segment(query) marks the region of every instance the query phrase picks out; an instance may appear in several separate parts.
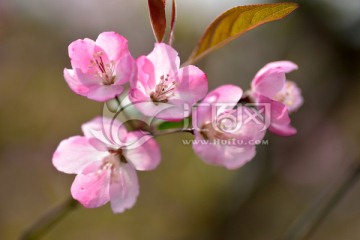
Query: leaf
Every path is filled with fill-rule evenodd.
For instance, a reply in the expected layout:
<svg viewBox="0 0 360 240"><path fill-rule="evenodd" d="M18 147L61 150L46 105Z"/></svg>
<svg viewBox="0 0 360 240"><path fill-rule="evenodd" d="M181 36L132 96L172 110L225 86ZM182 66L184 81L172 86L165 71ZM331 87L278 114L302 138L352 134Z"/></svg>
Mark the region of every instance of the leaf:
<svg viewBox="0 0 360 240"><path fill-rule="evenodd" d="M191 120L190 118L186 118L181 121L177 122L163 122L158 126L158 130L163 130L172 129L177 128L175 129L187 128Z"/></svg>
<svg viewBox="0 0 360 240"><path fill-rule="evenodd" d="M148 0L148 2L150 17L152 28L157 42L161 42L163 39L165 33L166 25L166 15L165 10L166 0Z"/></svg>
<svg viewBox="0 0 360 240"><path fill-rule="evenodd" d="M176 19L176 1L174 0L172 0L172 8L171 19L170 30L169 41L169 45L172 45L174 38L174 31Z"/></svg>
<svg viewBox="0 0 360 240"><path fill-rule="evenodd" d="M187 64L193 63L203 57L210 52L223 46L248 31L265 23L281 19L288 15L298 7L298 4L294 3L279 3L275 4L265 4L242 6L235 7L225 12L218 17L210 24L186 63Z"/></svg>

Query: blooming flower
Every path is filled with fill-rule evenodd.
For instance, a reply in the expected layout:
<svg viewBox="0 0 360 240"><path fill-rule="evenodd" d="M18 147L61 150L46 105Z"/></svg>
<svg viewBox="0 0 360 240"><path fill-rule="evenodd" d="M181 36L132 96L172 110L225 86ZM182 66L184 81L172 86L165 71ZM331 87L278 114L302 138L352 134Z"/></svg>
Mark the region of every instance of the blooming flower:
<svg viewBox="0 0 360 240"><path fill-rule="evenodd" d="M135 106L146 116L155 116L158 118L166 120L180 120L190 115L190 111L184 111L184 104L191 106L206 95L208 89L207 76L198 68L191 65L180 68L180 60L176 51L169 45L162 43L156 43L154 49L149 55L139 57L137 60L138 73L137 78L130 82L131 89L129 93L129 97ZM165 110L164 106L169 106Z"/></svg>
<svg viewBox="0 0 360 240"><path fill-rule="evenodd" d="M68 50L71 61L72 69L64 69L64 77L70 88L76 93L80 95L85 96L93 100L103 102L113 98L118 95L123 91L123 84L127 83L132 77L136 75L136 67L135 62L128 49L127 39L114 32L104 32L99 35L95 42L90 39L76 40L70 44Z"/></svg>
<svg viewBox="0 0 360 240"><path fill-rule="evenodd" d="M53 156L53 165L60 171L71 174L77 174L71 188L71 193L74 199L78 200L82 205L89 208L93 208L101 206L110 201L111 207L114 213L120 213L134 205L139 193L138 179L135 170L151 170L157 167L160 161L160 152L158 144L148 135L147 139L138 144L144 135L141 131L129 132L117 121L112 122L108 119L98 117L82 125L84 136L77 136L71 137L62 141L57 148Z"/></svg>
<svg viewBox="0 0 360 240"><path fill-rule="evenodd" d="M241 106L237 106L238 101L240 100L243 92L239 87L231 85L224 85L209 93L200 104L197 105L193 113L193 123L195 139L193 146L195 153L206 163L223 166L229 169L234 169L240 167L253 158L256 153L255 148L255 144L263 138L265 133L263 126L251 121L246 114L250 109Z"/></svg>
<svg viewBox="0 0 360 240"><path fill-rule="evenodd" d="M267 103L271 104L271 123L269 130L279 135L286 136L296 134L296 129L291 126L290 123L289 113L296 111L303 103L303 99L301 95L301 91L294 82L286 80L285 74L297 69L297 65L289 61L280 61L276 62L273 62L266 65L257 73L252 82L251 89L251 95L257 103Z"/></svg>

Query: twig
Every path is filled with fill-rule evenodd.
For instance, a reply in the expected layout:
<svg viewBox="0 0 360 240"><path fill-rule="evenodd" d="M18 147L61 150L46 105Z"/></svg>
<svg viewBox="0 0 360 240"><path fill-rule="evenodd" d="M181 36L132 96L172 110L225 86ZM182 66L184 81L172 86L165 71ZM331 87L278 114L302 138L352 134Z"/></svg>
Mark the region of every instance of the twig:
<svg viewBox="0 0 360 240"><path fill-rule="evenodd" d="M353 169L352 171L344 181L329 198L329 192L327 192L320 197L319 200L314 202L303 214L298 217L289 229L283 236L280 240L299 240L308 239L315 231L319 227L323 221L336 206L343 198L346 194L357 181L360 176L360 165Z"/></svg>
<svg viewBox="0 0 360 240"><path fill-rule="evenodd" d="M20 238L22 240L32 240L39 239L45 234L59 222L69 213L73 210L79 205L77 201L76 201L72 198L70 198L66 200L66 201L52 209L51 209L46 213L38 220L24 232Z"/></svg>
<svg viewBox="0 0 360 240"><path fill-rule="evenodd" d="M157 137L171 134L178 133L186 132L189 133L194 134L194 129L192 128L189 128L185 129L179 129L171 130L173 129L169 130L163 130L158 132L154 132L153 135L155 137Z"/></svg>

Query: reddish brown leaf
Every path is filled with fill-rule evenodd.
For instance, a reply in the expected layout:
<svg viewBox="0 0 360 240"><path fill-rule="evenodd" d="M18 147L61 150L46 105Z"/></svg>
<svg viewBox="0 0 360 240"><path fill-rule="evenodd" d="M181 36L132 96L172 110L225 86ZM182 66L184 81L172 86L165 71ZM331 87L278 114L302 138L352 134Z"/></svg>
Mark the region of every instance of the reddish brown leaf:
<svg viewBox="0 0 360 240"><path fill-rule="evenodd" d="M176 1L174 0L172 0L172 14L170 29L169 41L169 45L172 45L172 43L174 39L174 30L176 19Z"/></svg>
<svg viewBox="0 0 360 240"><path fill-rule="evenodd" d="M150 17L152 27L155 37L158 42L162 42L165 33L166 25L166 17L165 10L166 0L148 0L148 2Z"/></svg>

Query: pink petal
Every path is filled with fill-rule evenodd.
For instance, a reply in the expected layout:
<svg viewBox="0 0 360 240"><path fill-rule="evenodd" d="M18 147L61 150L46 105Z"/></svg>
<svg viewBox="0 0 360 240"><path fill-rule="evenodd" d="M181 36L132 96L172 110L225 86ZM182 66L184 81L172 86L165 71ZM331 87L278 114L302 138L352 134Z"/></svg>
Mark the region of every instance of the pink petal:
<svg viewBox="0 0 360 240"><path fill-rule="evenodd" d="M73 42L69 45L68 50L69 56L71 60L71 64L73 69L79 68L80 70L84 72L88 72L92 64L91 62L93 58L94 53L98 52L103 51L102 49L97 46L96 46L94 41L90 39L86 39L82 40L80 39Z"/></svg>
<svg viewBox="0 0 360 240"><path fill-rule="evenodd" d="M190 105L196 102L205 97L208 90L208 82L206 74L198 68L194 66L190 65L180 69L174 76L179 84L176 89L176 92L174 98L178 98L185 101Z"/></svg>
<svg viewBox="0 0 360 240"><path fill-rule="evenodd" d="M136 170L152 170L156 168L160 162L161 158L160 148L156 141L150 136L139 131L129 132L126 141L133 144L126 147L126 151L124 153L125 158L129 161L135 166Z"/></svg>
<svg viewBox="0 0 360 240"><path fill-rule="evenodd" d="M269 131L270 131L275 134L282 136L291 136L296 134L297 132L297 130L293 127L290 125L285 125L274 123L269 127Z"/></svg>
<svg viewBox="0 0 360 240"><path fill-rule="evenodd" d="M180 60L178 56L178 53L170 46L164 43L155 43L155 46L153 50L147 57L153 64L155 68L155 79L156 81L160 81L160 77L167 74L172 75L176 72L178 71L180 64Z"/></svg>
<svg viewBox="0 0 360 240"><path fill-rule="evenodd" d="M143 87L144 88L139 90L141 90L145 93L149 94L155 87L155 71L153 62L152 62L144 56L142 56L138 58L136 62L138 71L138 75L136 80L131 82L130 83L132 88L137 88L139 82Z"/></svg>
<svg viewBox="0 0 360 240"><path fill-rule="evenodd" d="M137 78L134 78L134 80L130 81L130 85L129 98L132 103L135 104L143 102L151 101L150 97L150 93L155 86L155 78L154 67L152 63L144 56L137 58L137 69L138 67L137 75L138 73Z"/></svg>
<svg viewBox="0 0 360 240"><path fill-rule="evenodd" d="M98 85L100 86L95 86L89 89L88 94L87 92L87 97L90 99L101 102L104 102L114 98L122 93L124 89L124 87L120 85Z"/></svg>
<svg viewBox="0 0 360 240"><path fill-rule="evenodd" d="M139 193L139 186L137 177L136 172L133 166L129 163L125 164L121 164L117 172L114 172L113 178L110 185L110 197L111 207L114 213L120 213L130 208L135 204L137 197Z"/></svg>
<svg viewBox="0 0 360 240"><path fill-rule="evenodd" d="M270 101L271 105L271 124L269 128L270 131L276 134L283 136L289 136L293 135L297 133L296 129L290 125L291 120L289 116L287 107L283 104L279 102L270 100L267 100L266 97L262 97L262 102Z"/></svg>
<svg viewBox="0 0 360 240"><path fill-rule="evenodd" d="M272 99L283 87L285 83L286 79L285 74L292 71L297 69L298 67L297 65L289 61L279 61L277 62L273 62L266 65L257 73L252 82L252 91L259 93Z"/></svg>
<svg viewBox="0 0 360 240"><path fill-rule="evenodd" d="M241 98L243 92L241 88L233 85L223 85L208 93L207 95L202 101L199 105L195 106L194 112L193 113L193 117L192 121L194 126L200 127L206 122L212 120L212 111L216 109L216 104L223 104L227 109L232 108L237 105L238 102ZM222 111L219 109L215 115L219 115Z"/></svg>
<svg viewBox="0 0 360 240"><path fill-rule="evenodd" d="M86 95L89 90L89 88L82 83L75 74L74 70L70 69L64 69L64 77L68 85L71 89L73 91L77 94L84 96L86 96Z"/></svg>
<svg viewBox="0 0 360 240"><path fill-rule="evenodd" d="M95 73L91 71L87 72L83 72L82 70L77 68L77 69L74 70L75 74L75 75L80 83L85 86L89 88L96 86L100 86L102 85L102 81Z"/></svg>
<svg viewBox="0 0 360 240"><path fill-rule="evenodd" d="M53 159L52 161L54 166L60 171L67 173L79 173L89 163L97 161L101 161L108 153L99 151L92 145L86 137L75 136L70 138L63 140L59 145L53 155Z"/></svg>
<svg viewBox="0 0 360 240"><path fill-rule="evenodd" d="M109 150L109 147L103 142L96 138L89 138L88 140L91 145L96 149L99 151L104 152L105 152Z"/></svg>
<svg viewBox="0 0 360 240"><path fill-rule="evenodd" d="M95 137L94 133L98 132L102 132L103 130L104 118L99 116L81 125L81 128L83 132L85 137L90 138L91 138Z"/></svg>
<svg viewBox="0 0 360 240"><path fill-rule="evenodd" d="M271 116L271 112L268 116L265 111L265 117L263 114L264 119L257 117L255 111L257 111L256 109L250 108L243 106L241 106L242 119L238 120L242 124L240 130L236 132L233 133L235 134L237 139L248 141L247 145L248 144L254 144L254 141L263 139L266 133L267 126L266 125L267 123L265 118ZM251 118L250 115L255 115L255 120Z"/></svg>
<svg viewBox="0 0 360 240"><path fill-rule="evenodd" d="M184 110L184 102L180 101L177 103L173 100L168 103L156 103L156 104L150 100L147 100L136 102L132 100L134 107L146 116L170 121L178 121L188 116L189 116L190 112L188 108L188 110Z"/></svg>
<svg viewBox="0 0 360 240"><path fill-rule="evenodd" d="M191 115L191 105L185 102L181 99L169 99L169 103L158 103L158 105L154 107L159 110L157 114L153 116L159 119L165 120L168 121L179 121Z"/></svg>
<svg viewBox="0 0 360 240"><path fill-rule="evenodd" d="M100 34L96 40L96 45L100 46L105 52L110 60L115 61L115 62L119 60L125 55L129 53L127 39L120 35L114 32L104 32Z"/></svg>
<svg viewBox="0 0 360 240"><path fill-rule="evenodd" d="M202 142L200 141L205 141L198 132L195 132L195 139L199 142L194 142L193 147L195 152L204 162L212 165L223 166L229 169L234 169L238 168L242 166L249 161L255 156L255 146L250 145L248 146L236 146L220 144L213 144Z"/></svg>
<svg viewBox="0 0 360 240"><path fill-rule="evenodd" d="M243 93L242 89L240 87L233 85L223 85L208 93L207 95L203 101L201 102L204 103L230 103L234 105L232 106L235 106L241 98Z"/></svg>
<svg viewBox="0 0 360 240"><path fill-rule="evenodd" d="M232 169L236 169L241 167L254 158L256 154L256 151L255 146L251 146L245 147L246 146L242 147L227 147L224 151L224 153L223 166L230 170Z"/></svg>
<svg viewBox="0 0 360 240"><path fill-rule="evenodd" d="M114 85L121 85L133 80L136 76L137 74L137 70L135 61L132 57L129 52L128 53L124 53L120 59L118 61L115 66L115 78Z"/></svg>
<svg viewBox="0 0 360 240"><path fill-rule="evenodd" d="M104 144L112 148L117 148L122 146L126 141L127 131L122 123L116 120L112 121L111 119L103 117L96 117L88 122L84 123L81 127L84 134L87 138L96 138Z"/></svg>
<svg viewBox="0 0 360 240"><path fill-rule="evenodd" d="M71 187L71 193L74 199L78 200L84 207L90 208L94 208L99 207L106 204L110 199L109 195L109 191L111 171L110 169L104 170L99 170L99 164L91 164L84 169L85 172L77 175Z"/></svg>
<svg viewBox="0 0 360 240"><path fill-rule="evenodd" d="M145 93L145 89L141 83L139 82L138 82L136 87L129 90L129 98L133 105L134 104L140 103L142 102L151 101L150 96Z"/></svg>

